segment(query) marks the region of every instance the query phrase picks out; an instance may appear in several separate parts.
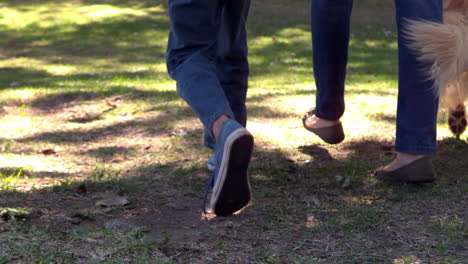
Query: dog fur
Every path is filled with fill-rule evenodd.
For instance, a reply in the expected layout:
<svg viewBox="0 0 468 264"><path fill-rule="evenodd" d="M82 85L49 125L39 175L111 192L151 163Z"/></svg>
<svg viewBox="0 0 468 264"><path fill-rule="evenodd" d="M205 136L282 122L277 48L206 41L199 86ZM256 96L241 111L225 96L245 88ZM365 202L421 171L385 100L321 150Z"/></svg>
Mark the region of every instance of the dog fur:
<svg viewBox="0 0 468 264"><path fill-rule="evenodd" d="M430 66L426 68L429 77L435 80L435 92L440 96L442 106L447 109L448 117L448 124L450 129L455 136L459 138L466 128L467 124L468 86L468 0L444 0L444 23L440 24L426 21L409 21L406 28L406 37L409 39L410 47L418 52L419 60Z"/></svg>

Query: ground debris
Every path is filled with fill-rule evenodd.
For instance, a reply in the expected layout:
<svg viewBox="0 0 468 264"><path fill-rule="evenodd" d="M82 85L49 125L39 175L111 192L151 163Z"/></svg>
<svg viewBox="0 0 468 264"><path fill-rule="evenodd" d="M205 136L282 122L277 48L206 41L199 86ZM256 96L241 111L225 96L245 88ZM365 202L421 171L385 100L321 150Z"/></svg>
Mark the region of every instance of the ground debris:
<svg viewBox="0 0 468 264"><path fill-rule="evenodd" d="M112 219L104 223L104 226L109 229L114 229L127 230L132 228L136 226L135 225L125 220L119 219Z"/></svg>
<svg viewBox="0 0 468 264"><path fill-rule="evenodd" d="M8 222L9 221L24 221L28 219L41 217L42 213L40 210L30 209L31 210L12 208L0 208L0 221Z"/></svg>
<svg viewBox="0 0 468 264"><path fill-rule="evenodd" d="M116 249L97 249L95 250L90 252L89 255L94 259L99 260L103 260L107 257L111 255L116 252Z"/></svg>
<svg viewBox="0 0 468 264"><path fill-rule="evenodd" d="M45 149L41 151L42 154L47 155L53 155L57 153L54 149L50 148L46 149Z"/></svg>
<svg viewBox="0 0 468 264"><path fill-rule="evenodd" d="M308 195L301 197L301 201L309 205L313 205L312 204L316 206L320 206L321 205L320 201L317 196L313 195Z"/></svg>
<svg viewBox="0 0 468 264"><path fill-rule="evenodd" d="M126 198L112 193L110 194L106 194L106 195L102 197L102 199L96 202L96 206L108 207L117 206L123 206L128 204L131 202Z"/></svg>

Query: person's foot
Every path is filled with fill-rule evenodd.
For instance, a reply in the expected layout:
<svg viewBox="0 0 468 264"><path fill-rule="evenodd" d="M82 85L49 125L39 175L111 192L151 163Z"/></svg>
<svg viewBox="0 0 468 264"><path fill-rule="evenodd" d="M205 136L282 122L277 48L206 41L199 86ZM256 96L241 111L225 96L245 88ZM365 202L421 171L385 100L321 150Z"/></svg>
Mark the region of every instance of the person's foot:
<svg viewBox="0 0 468 264"><path fill-rule="evenodd" d="M398 169L411 163L423 157L424 157L424 155L416 154L411 154L407 153L397 152L396 158L390 163L382 168L385 171L392 171Z"/></svg>
<svg viewBox="0 0 468 264"><path fill-rule="evenodd" d="M216 140L218 139L219 135L220 132L223 126L224 122L225 121L231 118L225 115L220 115L214 122L212 128L212 132L215 139Z"/></svg>
<svg viewBox="0 0 468 264"><path fill-rule="evenodd" d="M205 199L210 188L212 189L212 193L210 201L210 205L216 215L225 216L232 214L246 206L250 202L251 192L247 172L253 148L254 142L253 136L241 125L233 119L228 119L223 122L222 127L218 134L215 149L215 170L205 195Z"/></svg>
<svg viewBox="0 0 468 264"><path fill-rule="evenodd" d="M396 158L389 164L376 170L375 175L377 178L383 181L397 182L418 183L422 183L433 182L436 178L432 163L430 157L426 155L418 155L398 152Z"/></svg>
<svg viewBox="0 0 468 264"><path fill-rule="evenodd" d="M219 136L219 134L222 128L224 121L229 119L229 117L225 115L222 115L218 117L213 124L212 128L212 132L215 139L216 141ZM208 171L213 172L215 171L216 163L216 158L214 154L210 156L207 162L207 167Z"/></svg>
<svg viewBox="0 0 468 264"><path fill-rule="evenodd" d="M321 138L324 142L331 144L337 144L343 141L345 137L342 125L340 120L327 120L319 118L315 114L315 109L311 109L305 114L302 120L304 127L309 131L315 134Z"/></svg>

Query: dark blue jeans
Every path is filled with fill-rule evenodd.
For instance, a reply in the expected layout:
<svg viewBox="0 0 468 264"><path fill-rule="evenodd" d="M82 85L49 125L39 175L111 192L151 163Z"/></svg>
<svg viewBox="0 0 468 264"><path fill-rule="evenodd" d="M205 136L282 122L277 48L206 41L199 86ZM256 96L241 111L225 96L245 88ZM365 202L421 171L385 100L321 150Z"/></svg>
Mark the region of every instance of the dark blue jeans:
<svg viewBox="0 0 468 264"><path fill-rule="evenodd" d="M245 127L247 115L245 102L248 85L248 76L249 70L247 57L246 22L250 4L250 0L168 0L171 29L169 36L166 58L168 71L171 77L176 80L178 93L190 106L197 115L205 127L205 145L210 148L214 148L214 139L211 131L214 122L220 115L226 115L236 120Z"/></svg>
<svg viewBox="0 0 468 264"><path fill-rule="evenodd" d="M419 154L430 154L436 151L436 126L438 106L438 98L433 91L433 81L429 80L422 70L421 64L417 61L415 52L408 48L403 32L405 24L407 19L426 20L439 23L443 23L443 5L442 0L395 0L398 31L399 81L397 116L397 127L395 149L399 152ZM354 0L312 0L311 23L312 28L313 60L314 74L317 88L316 105L316 116L328 120L338 120L343 114L345 109L344 96L344 87L348 54L348 47L350 31L350 17Z"/></svg>

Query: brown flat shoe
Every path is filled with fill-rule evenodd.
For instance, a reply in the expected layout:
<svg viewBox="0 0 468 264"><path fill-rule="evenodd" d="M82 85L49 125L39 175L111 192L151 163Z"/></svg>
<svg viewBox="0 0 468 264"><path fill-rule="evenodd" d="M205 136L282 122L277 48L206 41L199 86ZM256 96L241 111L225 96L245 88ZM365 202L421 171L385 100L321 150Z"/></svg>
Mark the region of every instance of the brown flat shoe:
<svg viewBox="0 0 468 264"><path fill-rule="evenodd" d="M419 183L427 183L435 181L436 177L431 160L429 156L425 156L416 160L411 163L401 167L395 170L389 171L384 171L383 167L376 170L375 175L379 180L393 182Z"/></svg>
<svg viewBox="0 0 468 264"><path fill-rule="evenodd" d="M302 119L303 124L304 128L320 137L324 142L331 144L337 144L343 141L345 137L343 129L341 122L338 124L331 126L319 128L312 128L314 127L307 126L306 121L307 119L312 117L315 113L315 109L312 109L305 113L305 114Z"/></svg>

